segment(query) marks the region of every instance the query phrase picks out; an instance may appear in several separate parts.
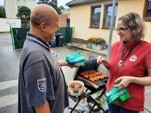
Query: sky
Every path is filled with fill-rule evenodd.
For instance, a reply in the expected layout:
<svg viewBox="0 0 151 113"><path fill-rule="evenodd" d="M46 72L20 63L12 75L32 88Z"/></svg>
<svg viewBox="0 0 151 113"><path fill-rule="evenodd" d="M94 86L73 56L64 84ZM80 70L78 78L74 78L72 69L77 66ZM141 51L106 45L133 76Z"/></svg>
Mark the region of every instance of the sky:
<svg viewBox="0 0 151 113"><path fill-rule="evenodd" d="M4 0L0 0L0 6L3 6L4 4Z"/></svg>
<svg viewBox="0 0 151 113"><path fill-rule="evenodd" d="M58 6L62 6L61 5L65 7L68 7L66 6L65 5L65 4L73 0L57 0L58 2Z"/></svg>
<svg viewBox="0 0 151 113"><path fill-rule="evenodd" d="M65 7L68 7L64 5L66 4L66 3L71 1L73 0L57 0L58 2L58 6L62 6L61 5ZM0 0L0 5L2 5L3 7L4 3L3 5L4 1L5 0Z"/></svg>

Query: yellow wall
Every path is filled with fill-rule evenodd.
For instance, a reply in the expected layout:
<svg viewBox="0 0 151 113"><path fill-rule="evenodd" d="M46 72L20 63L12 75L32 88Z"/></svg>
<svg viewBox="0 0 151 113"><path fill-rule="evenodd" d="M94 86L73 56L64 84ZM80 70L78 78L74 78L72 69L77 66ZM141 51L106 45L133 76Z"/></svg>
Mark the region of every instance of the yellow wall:
<svg viewBox="0 0 151 113"><path fill-rule="evenodd" d="M109 29L103 29L101 28L103 23L104 4L110 3L108 2L102 2L104 3L87 4L86 5L72 6L70 10L70 17L71 27L75 27L75 38L85 39L86 40L91 37L93 36L97 37L101 37L105 39L108 44L109 34ZM145 0L119 0L118 3L118 8L116 20L117 23L118 18L124 14L128 13L129 12L136 12L140 14L142 17L143 13ZM90 24L90 18L91 6L95 6L93 5L101 5L101 11L100 28L98 29L93 28L89 28ZM151 22L146 22L147 26L147 33L145 39L146 40L150 42L151 42L151 32L149 32L149 31L151 28ZM112 42L113 43L119 40L118 36L117 36L115 31L113 31L113 35Z"/></svg>
<svg viewBox="0 0 151 113"><path fill-rule="evenodd" d="M143 15L145 0L121 0L118 2L118 6L117 19L124 14L128 13L129 12L137 12L143 19ZM151 42L151 32L149 32L151 29L151 20L150 22L146 22L145 20L146 26L146 32L144 40L149 41L147 42ZM114 35L113 40L113 42L118 41L117 35Z"/></svg>
<svg viewBox="0 0 151 113"><path fill-rule="evenodd" d="M145 37L146 35L145 40L147 40L149 42L151 42L151 22L146 22L146 26L147 30L146 29L146 34Z"/></svg>
<svg viewBox="0 0 151 113"><path fill-rule="evenodd" d="M75 27L75 38L79 38L87 40L88 38L93 37L100 37L104 38L104 37L108 37L109 32L107 31L109 30L103 29L89 28L90 24L91 7L92 6L96 5L100 5L102 4L97 3L95 4L87 5L83 5L79 6L71 7L70 11L71 27ZM102 26L103 18L102 14L101 13L100 22L100 27ZM101 9L105 9L104 8L103 4L101 8ZM108 41L107 39L109 38L105 38L105 40Z"/></svg>

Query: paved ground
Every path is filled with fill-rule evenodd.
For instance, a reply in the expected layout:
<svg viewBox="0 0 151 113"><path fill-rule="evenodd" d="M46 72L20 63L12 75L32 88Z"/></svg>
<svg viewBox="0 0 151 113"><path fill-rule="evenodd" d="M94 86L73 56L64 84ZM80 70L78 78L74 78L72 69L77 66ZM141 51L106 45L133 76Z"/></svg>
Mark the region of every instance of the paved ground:
<svg viewBox="0 0 151 113"><path fill-rule="evenodd" d="M0 113L17 113L17 102L18 84L18 72L19 62L21 51L22 50L13 50L11 43L11 41L10 34L2 33L0 33ZM59 59L64 59L65 55L69 53L74 53L78 51L78 49L67 47L60 47L56 48L52 48L52 50L58 54ZM72 80L73 80L74 77L73 76L75 71L74 67L73 69L67 67L63 67L63 71L65 74L65 76L67 83ZM89 110L88 103L87 105L86 99L83 99L77 108L78 111L74 111L74 113L78 113L76 112L83 113L87 113ZM146 96L145 106L147 109L151 109L151 87L146 87ZM97 53L86 51L83 50L82 53L88 60L89 56L98 56L99 54ZM70 100L70 107L74 106L75 104L75 103L71 98ZM69 113L70 111L69 109L65 109L65 112L63 113ZM97 113L101 113L101 111L97 111L99 112L94 112ZM144 111L144 113L148 113L150 112ZM94 96L98 95L99 94L95 94Z"/></svg>

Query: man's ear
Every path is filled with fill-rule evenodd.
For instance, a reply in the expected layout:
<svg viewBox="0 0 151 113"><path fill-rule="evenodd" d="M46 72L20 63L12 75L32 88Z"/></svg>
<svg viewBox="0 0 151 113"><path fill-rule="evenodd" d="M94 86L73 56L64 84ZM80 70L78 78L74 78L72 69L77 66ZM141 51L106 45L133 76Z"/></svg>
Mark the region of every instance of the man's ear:
<svg viewBox="0 0 151 113"><path fill-rule="evenodd" d="M42 31L44 31L46 27L45 28L45 23L41 23L39 26Z"/></svg>

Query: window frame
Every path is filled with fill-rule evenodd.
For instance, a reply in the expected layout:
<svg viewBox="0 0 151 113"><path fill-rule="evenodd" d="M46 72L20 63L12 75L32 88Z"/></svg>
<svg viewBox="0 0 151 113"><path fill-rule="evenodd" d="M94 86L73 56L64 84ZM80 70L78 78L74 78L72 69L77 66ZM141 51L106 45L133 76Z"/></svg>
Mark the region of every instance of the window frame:
<svg viewBox="0 0 151 113"><path fill-rule="evenodd" d="M147 21L151 21L151 17L146 17L148 6L148 0L145 0L144 10L143 15L144 20Z"/></svg>
<svg viewBox="0 0 151 113"><path fill-rule="evenodd" d="M109 4L104 4L104 9L103 20L103 24L102 29L109 29L111 27L109 26L105 26L105 20L107 13L106 14L107 11L106 6L112 6L112 3L107 3ZM118 7L118 3L116 3L117 8ZM115 25L112 27L115 28ZM115 21L116 22L116 18ZM115 23L115 24L116 24L117 23Z"/></svg>
<svg viewBox="0 0 151 113"><path fill-rule="evenodd" d="M91 10L90 14L91 12L90 17L90 24L89 28L94 28L99 29L100 28L101 16L101 10L102 6L100 5L94 5L96 6L91 6L91 7L90 11ZM99 25L92 25L92 22L93 10L94 12L93 8L98 8L96 7L100 7L100 20Z"/></svg>

